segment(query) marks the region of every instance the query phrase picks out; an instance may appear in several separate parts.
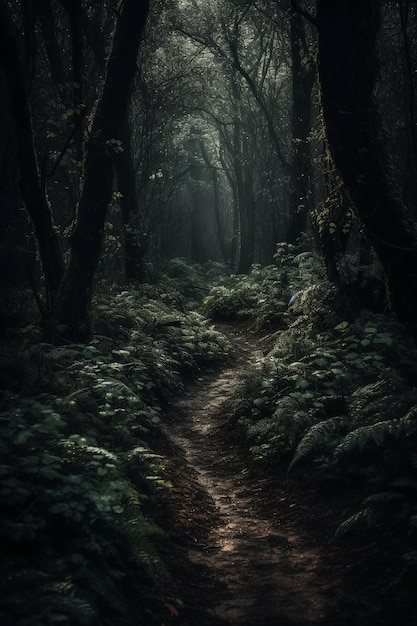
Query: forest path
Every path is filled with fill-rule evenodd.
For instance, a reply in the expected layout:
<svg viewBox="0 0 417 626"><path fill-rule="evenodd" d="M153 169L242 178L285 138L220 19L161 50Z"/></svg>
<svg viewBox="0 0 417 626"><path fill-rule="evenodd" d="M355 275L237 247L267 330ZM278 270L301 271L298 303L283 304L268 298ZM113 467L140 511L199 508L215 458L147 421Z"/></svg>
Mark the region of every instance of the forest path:
<svg viewBox="0 0 417 626"><path fill-rule="evenodd" d="M303 535L303 520L309 513L306 507L297 508L285 480L274 484L270 503L265 498L265 478L255 478L248 470L244 455L225 435L226 405L235 388L242 370L261 354L259 339L235 327L223 325L217 328L229 336L236 355L234 362L216 374L205 374L175 402L164 432L174 449L171 471L173 484L171 513L175 522L191 539L184 548L189 566L181 576L179 595L185 606L175 608L175 602L166 605L173 608L176 623L204 626L229 625L262 626L285 626L336 623L327 621L337 597L332 576L326 581L318 572L323 552Z"/></svg>

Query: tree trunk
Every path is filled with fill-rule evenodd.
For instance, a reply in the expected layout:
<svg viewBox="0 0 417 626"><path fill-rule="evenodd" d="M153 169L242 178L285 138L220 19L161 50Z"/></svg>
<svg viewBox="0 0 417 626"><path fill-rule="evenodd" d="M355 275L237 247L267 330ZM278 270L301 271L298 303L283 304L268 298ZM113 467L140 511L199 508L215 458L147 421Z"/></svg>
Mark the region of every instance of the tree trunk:
<svg viewBox="0 0 417 626"><path fill-rule="evenodd" d="M213 205L216 229L216 233L222 258L225 263L228 260L227 255L227 247L225 237L225 230L220 209L220 195L218 175L216 169L212 164L210 158L203 140L199 140L199 146L203 160L209 171L213 189Z"/></svg>
<svg viewBox="0 0 417 626"><path fill-rule="evenodd" d="M35 232L45 281L45 292L46 296L45 311L49 312L53 305L64 273L64 265L57 234L54 227L51 210L44 190L41 185L37 154L35 148L32 124L32 119L25 77L19 58L16 35L13 31L13 22L6 1L0 0L0 63L4 70L10 93L11 107L14 118L16 130L17 153L18 157L21 195Z"/></svg>
<svg viewBox="0 0 417 626"><path fill-rule="evenodd" d="M73 104L74 110L82 104L83 96L82 81L83 83L83 73L82 69L83 63L83 41L81 29L81 7L80 0L68 0L65 4L69 18L72 44L71 51L72 78Z"/></svg>
<svg viewBox="0 0 417 626"><path fill-rule="evenodd" d="M61 289L52 332L68 341L87 340L91 332L88 316L95 276L100 254L106 215L113 191L114 153L120 148L123 128L126 122L131 87L136 68L137 55L142 32L145 25L149 1L125 0L118 7L118 19L113 36L112 44L106 67L106 73L102 93L97 100L94 116L86 137L83 181L74 230L71 239L71 248L69 264Z"/></svg>
<svg viewBox="0 0 417 626"><path fill-rule="evenodd" d="M59 84L64 82L64 71L62 61L61 53L57 39L54 15L50 0L34 0L34 5L40 20L46 52L48 57L52 80L56 83Z"/></svg>
<svg viewBox="0 0 417 626"><path fill-rule="evenodd" d="M311 163L309 137L311 129L311 112L312 104L311 99L314 80L314 70L311 60L308 55L304 23L301 14L294 12L291 22L292 89L293 102L292 115L292 132L293 148L290 185L290 219L286 239L290 244L295 244L302 233L306 230L308 210L311 190L311 173L312 167Z"/></svg>
<svg viewBox="0 0 417 626"><path fill-rule="evenodd" d="M381 141L382 126L374 96L376 69L375 46L379 26L380 10L380 1L372 0L317 0L318 50L318 62L322 104L328 140L333 158L351 198L368 237L383 268L390 305L398 318L415 329L417 318L417 235L413 221L392 188L387 160Z"/></svg>
<svg viewBox="0 0 417 626"><path fill-rule="evenodd" d="M131 132L130 125L127 121L123 129L122 140L122 146L123 150L116 155L115 164L118 190L121 195L120 200L120 207L122 215L124 229L125 249L125 276L127 280L139 280L143 269L143 250L138 237L133 228L132 219L138 210L138 202L135 169L132 151L131 140Z"/></svg>
<svg viewBox="0 0 417 626"><path fill-rule="evenodd" d="M398 4L398 8L400 16L401 32L403 43L404 86L405 118L407 130L406 139L405 169L404 194L407 200L412 205L415 214L417 207L417 187L416 183L417 177L417 108L416 85L416 76L413 61L413 48L411 38L408 32L411 15L411 8L408 0L400 0ZM416 18L414 12L414 30L416 26L415 22Z"/></svg>
<svg viewBox="0 0 417 626"><path fill-rule="evenodd" d="M237 273L248 274L254 262L255 248L255 218L254 207L255 203L253 187L254 183L253 178L253 171L251 162L253 151L251 151L250 140L246 133L242 133L242 152L243 162L241 165L241 173L242 179L238 185L238 189L241 196L240 200L241 214L241 246L239 264L237 269Z"/></svg>
<svg viewBox="0 0 417 626"><path fill-rule="evenodd" d="M206 248L204 238L204 230L202 218L204 211L203 201L199 193L198 183L194 182L191 187L191 199L192 201L190 217L191 236L190 247L190 252L192 260L198 263L202 263L206 262L208 257L206 252Z"/></svg>
<svg viewBox="0 0 417 626"><path fill-rule="evenodd" d="M240 221L238 199L237 192L236 179L234 173L224 158L220 150L219 158L229 185L232 197L233 218L232 227L232 238L226 245L227 252L226 259L231 266L235 266L238 253L238 245L240 238Z"/></svg>
<svg viewBox="0 0 417 626"><path fill-rule="evenodd" d="M235 234L236 254L234 259L237 274L248 274L254 259L254 247L255 243L253 203L253 184L251 171L249 170L250 158L247 147L247 139L243 130L242 125L241 94L235 76L231 83L235 112L233 122L233 164L235 184L235 208L239 218L235 220L235 225L239 229Z"/></svg>

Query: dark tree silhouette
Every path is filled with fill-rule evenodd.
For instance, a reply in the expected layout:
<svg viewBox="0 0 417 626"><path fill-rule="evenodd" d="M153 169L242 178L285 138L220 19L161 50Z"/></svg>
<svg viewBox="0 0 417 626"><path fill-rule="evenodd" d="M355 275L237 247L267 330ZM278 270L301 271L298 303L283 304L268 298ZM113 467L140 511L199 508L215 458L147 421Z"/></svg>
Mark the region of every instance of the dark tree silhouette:
<svg viewBox="0 0 417 626"><path fill-rule="evenodd" d="M374 92L377 73L376 40L380 23L381 2L373 0L345 2L341 0L317 0L318 52L318 62L322 104L328 141L333 158L355 207L359 218L383 268L390 305L400 320L415 328L417 320L417 236L415 224L397 193L390 173L389 160L382 142L383 130Z"/></svg>
<svg viewBox="0 0 417 626"><path fill-rule="evenodd" d="M19 54L16 22L6 0L0 0L0 62L4 70L10 93L11 107L15 123L21 194L33 227L38 246L45 283L45 300L43 314L47 337L52 340L79 341L89 337L88 313L92 295L95 275L99 260L107 209L113 193L113 180L115 156L120 148L127 119L131 88L136 69L138 50L149 7L149 1L125 0L120 2L116 11L117 17L101 92L96 102L85 138L81 192L70 242L69 261L65 268L59 239L54 226L51 209L42 180L34 139L31 108L27 85L26 68ZM66 4L69 12L73 43L72 55L74 84L73 99L76 104L80 102L80 58L76 43L79 38L79 3L74 0ZM56 68L56 61L52 61L54 50L50 50L50 63ZM60 69L52 71L55 79L59 79Z"/></svg>
<svg viewBox="0 0 417 626"><path fill-rule="evenodd" d="M88 130L85 151L83 182L73 233L71 237L70 259L60 291L53 319L51 333L64 334L66 340L80 340L89 336L88 312L93 290L95 274L99 260L107 209L113 193L114 155L121 141L128 113L131 87L136 69L136 62L142 31L145 25L149 3L135 0L125 0L119 6L119 14L106 67L106 74L102 92L96 103L93 120Z"/></svg>
<svg viewBox="0 0 417 626"><path fill-rule="evenodd" d="M43 272L45 279L46 311L50 311L54 304L64 272L64 266L58 237L54 227L51 210L45 191L41 184L41 179L34 139L31 110L24 68L20 59L16 36L17 27L13 20L8 3L4 0L0 0L0 62L4 70L9 89L11 105L15 121L17 152L19 167L21 196L32 224L35 236L37 240Z"/></svg>
<svg viewBox="0 0 417 626"><path fill-rule="evenodd" d="M291 169L290 194L290 217L286 240L290 243L295 244L301 233L305 232L307 222L308 206L310 202L312 165L310 151L309 136L311 129L312 105L312 91L315 79L315 71L310 52L308 48L306 30L304 21L299 13L294 12L291 22L290 38L291 42L292 78L292 128L293 150Z"/></svg>

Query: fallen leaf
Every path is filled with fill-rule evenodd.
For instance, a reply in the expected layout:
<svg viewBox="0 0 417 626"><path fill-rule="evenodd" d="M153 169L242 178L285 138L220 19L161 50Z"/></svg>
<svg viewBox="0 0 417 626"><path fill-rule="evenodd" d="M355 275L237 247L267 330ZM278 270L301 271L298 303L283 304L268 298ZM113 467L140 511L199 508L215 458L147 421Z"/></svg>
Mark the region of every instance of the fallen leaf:
<svg viewBox="0 0 417 626"><path fill-rule="evenodd" d="M171 603L165 603L165 606L171 614L172 615L178 617L179 617L179 613L176 607Z"/></svg>

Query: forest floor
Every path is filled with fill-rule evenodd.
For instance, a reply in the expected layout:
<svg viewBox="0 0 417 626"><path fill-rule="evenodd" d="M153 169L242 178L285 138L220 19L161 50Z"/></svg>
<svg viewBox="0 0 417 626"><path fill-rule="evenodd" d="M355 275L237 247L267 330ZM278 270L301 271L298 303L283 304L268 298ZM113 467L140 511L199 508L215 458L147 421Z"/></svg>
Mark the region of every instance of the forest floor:
<svg viewBox="0 0 417 626"><path fill-rule="evenodd" d="M235 351L234 361L219 370L203 373L172 405L164 431L164 454L168 457L167 474L173 486L169 491L160 522L170 534L176 549L166 548L166 555L175 579L175 590L165 600L166 614L160 624L176 623L191 626L241 625L248 626L291 626L297 624L330 626L383 626L412 624L405 613L397 612L401 603L391 583L401 572L392 572L388 550L373 542L372 537L361 543L335 539L335 530L355 501L360 501L361 494L323 485L315 475L288 476L286 467L267 473L255 467L238 436L232 436L227 428L227 405L242 372L251 361L262 355L260 339L241 327L222 324L217 329L229 336Z"/></svg>

